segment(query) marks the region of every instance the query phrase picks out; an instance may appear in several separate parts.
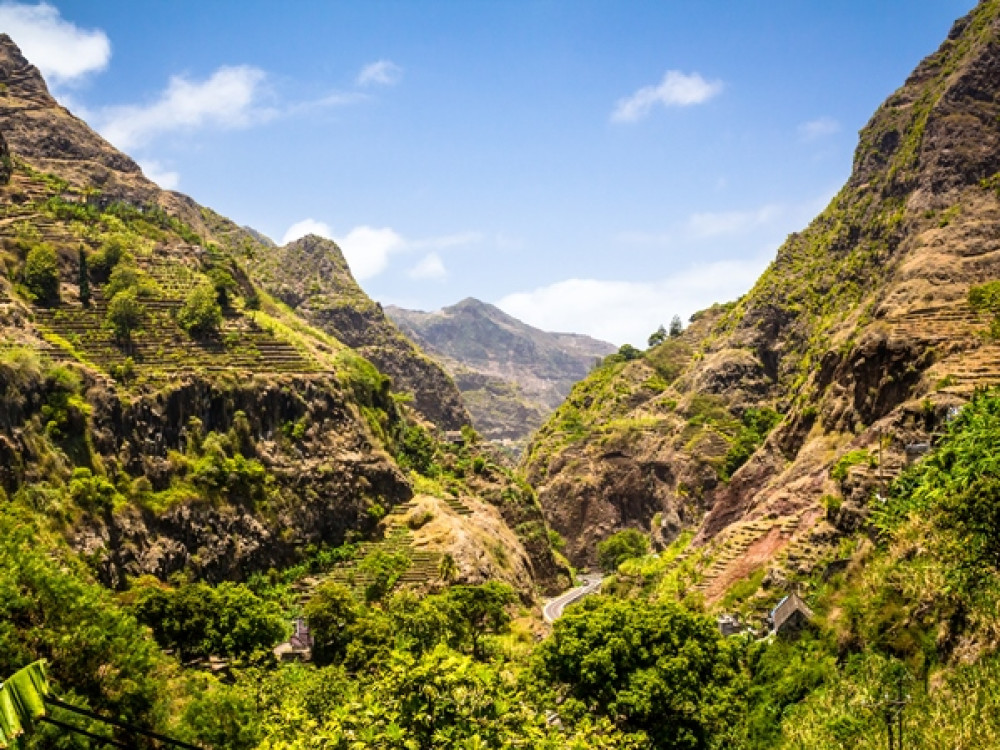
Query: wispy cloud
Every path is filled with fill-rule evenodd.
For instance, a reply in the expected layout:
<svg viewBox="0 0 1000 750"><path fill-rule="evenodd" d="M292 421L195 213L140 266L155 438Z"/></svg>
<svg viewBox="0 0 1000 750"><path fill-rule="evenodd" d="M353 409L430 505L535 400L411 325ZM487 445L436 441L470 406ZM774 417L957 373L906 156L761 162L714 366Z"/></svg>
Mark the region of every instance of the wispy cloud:
<svg viewBox="0 0 1000 750"><path fill-rule="evenodd" d="M800 124L798 128L798 134L801 141L813 141L836 133L840 131L841 127L839 122L831 117L827 116L823 116L816 119Z"/></svg>
<svg viewBox="0 0 1000 750"><path fill-rule="evenodd" d="M512 315L543 330L579 332L619 344L627 342L644 347L649 334L677 314L684 318L714 303L735 299L747 291L767 265L770 254L748 260L729 260L695 265L661 279L642 282L572 278L529 291L510 294L497 301L497 306Z"/></svg>
<svg viewBox="0 0 1000 750"><path fill-rule="evenodd" d="M265 72L252 66L222 66L204 81L194 81L181 76L172 76L166 89L152 103L145 105L124 105L105 108L97 114L99 131L110 141L120 148L127 149L144 145L163 133L213 128L225 130L243 128L274 116L276 111L263 105Z"/></svg>
<svg viewBox="0 0 1000 750"><path fill-rule="evenodd" d="M155 160L147 160L139 162L141 168L146 177L156 183L162 188L166 190L175 190L179 185L180 181L180 177L178 172L170 170Z"/></svg>
<svg viewBox="0 0 1000 750"><path fill-rule="evenodd" d="M55 85L73 83L90 73L101 71L107 67L111 56L111 45L105 32L99 29L89 30L82 29L62 18L58 9L47 3L32 5L0 2L0 32L7 33L31 62L38 67L47 81Z"/></svg>
<svg viewBox="0 0 1000 750"><path fill-rule="evenodd" d="M447 277L447 271L441 258L437 253L432 252L427 255L418 262L408 273L411 278L418 279L441 280Z"/></svg>
<svg viewBox="0 0 1000 750"><path fill-rule="evenodd" d="M397 84L402 77L403 69L389 60L384 59L366 65L360 72L356 79L356 85L363 87L375 85L390 86Z"/></svg>
<svg viewBox="0 0 1000 750"><path fill-rule="evenodd" d="M484 235L480 232L470 231L416 240L409 242L408 247L419 250L422 249L436 249L441 250L477 244L483 241Z"/></svg>
<svg viewBox="0 0 1000 750"><path fill-rule="evenodd" d="M631 95L618 101L611 117L612 121L626 123L635 122L647 116L655 106L672 107L685 107L703 103L718 95L723 90L723 83L719 81L708 81L698 73L687 74L674 70L666 72L659 84L643 87Z"/></svg>
<svg viewBox="0 0 1000 750"><path fill-rule="evenodd" d="M784 208L776 204L769 204L753 210L743 211L703 212L693 214L688 218L686 228L688 236L697 239L716 237L726 235L735 235L744 234L760 227L768 225L784 213Z"/></svg>

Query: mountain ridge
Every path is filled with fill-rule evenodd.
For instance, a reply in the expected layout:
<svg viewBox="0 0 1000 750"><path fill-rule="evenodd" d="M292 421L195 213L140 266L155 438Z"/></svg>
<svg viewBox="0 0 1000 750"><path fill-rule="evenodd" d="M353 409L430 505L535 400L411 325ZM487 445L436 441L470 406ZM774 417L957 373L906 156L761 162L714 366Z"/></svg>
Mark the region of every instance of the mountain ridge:
<svg viewBox="0 0 1000 750"><path fill-rule="evenodd" d="M581 334L550 333L526 324L492 305L470 297L434 312L413 311L388 305L385 312L411 338L419 342L424 349L439 359L456 381L472 413L476 427L487 437L500 441L523 441L566 396L574 383L583 378L600 359L616 350L615 346Z"/></svg>

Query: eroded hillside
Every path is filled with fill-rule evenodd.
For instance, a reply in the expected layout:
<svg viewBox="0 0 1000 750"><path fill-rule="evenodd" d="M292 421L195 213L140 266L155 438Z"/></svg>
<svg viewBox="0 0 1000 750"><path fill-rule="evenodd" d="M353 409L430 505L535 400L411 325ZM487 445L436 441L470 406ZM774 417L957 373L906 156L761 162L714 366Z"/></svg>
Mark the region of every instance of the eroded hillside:
<svg viewBox="0 0 1000 750"><path fill-rule="evenodd" d="M762 568L775 583L809 570L832 551L839 533L857 527L873 492L934 436L952 409L965 402L976 387L1000 380L1000 348L987 334L991 317L970 307L969 290L1000 275L1000 7L986 1L955 25L945 43L882 105L861 133L850 180L824 211L803 232L791 235L753 289L735 303L707 311L678 339L671 339L632 362L612 361L581 383L534 440L524 463L553 526L568 539L572 559L592 562L595 541L624 526L651 529L655 538L668 542L684 527L697 528L704 562L696 585L713 599L729 584Z"/></svg>

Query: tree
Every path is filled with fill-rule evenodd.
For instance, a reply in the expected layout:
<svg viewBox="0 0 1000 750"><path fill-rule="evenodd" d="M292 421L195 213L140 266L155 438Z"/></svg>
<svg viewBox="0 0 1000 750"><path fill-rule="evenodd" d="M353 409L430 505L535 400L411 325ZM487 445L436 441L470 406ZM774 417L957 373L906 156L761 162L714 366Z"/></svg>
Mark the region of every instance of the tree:
<svg viewBox="0 0 1000 750"><path fill-rule="evenodd" d="M153 285L148 275L129 262L121 262L113 268L103 290L105 295L109 300L122 291L133 290L138 297L147 296L150 292Z"/></svg>
<svg viewBox="0 0 1000 750"><path fill-rule="evenodd" d="M308 601L304 611L314 643L312 653L315 663L321 666L342 661L352 637L350 629L362 615L361 607L347 587L333 581L327 581L319 586Z"/></svg>
<svg viewBox="0 0 1000 750"><path fill-rule="evenodd" d="M79 298L83 306L89 306L91 299L91 293L87 257L84 247L81 245L79 249Z"/></svg>
<svg viewBox="0 0 1000 750"><path fill-rule="evenodd" d="M138 301L136 291L132 289L126 289L116 294L108 304L105 320L105 326L113 331L117 339L125 342L130 341L132 333L140 328L145 312L145 307Z"/></svg>
<svg viewBox="0 0 1000 750"><path fill-rule="evenodd" d="M617 354L620 359L627 362L641 358L643 352L627 342L620 347Z"/></svg>
<svg viewBox="0 0 1000 750"><path fill-rule="evenodd" d="M657 330L650 335L648 340L648 344L650 348L657 346L667 339L667 332L663 325L660 325Z"/></svg>
<svg viewBox="0 0 1000 750"><path fill-rule="evenodd" d="M672 338L680 336L683 331L683 325L679 316L675 314L671 320L669 330L669 336Z"/></svg>
<svg viewBox="0 0 1000 750"><path fill-rule="evenodd" d="M494 581L479 586L463 585L450 587L445 594L445 600L453 606L460 626L460 640L471 645L473 657L482 658L481 637L488 633L498 634L507 630L511 619L506 607L516 602L516 595L510 586Z"/></svg>
<svg viewBox="0 0 1000 750"><path fill-rule="evenodd" d="M213 285L208 282L197 287L189 293L177 316L178 325L192 335L205 335L217 330L222 320L222 312L217 300L217 294Z"/></svg>
<svg viewBox="0 0 1000 750"><path fill-rule="evenodd" d="M137 618L151 628L158 643L164 648L176 649L182 660L212 656L245 657L267 650L280 640L285 631L285 622L278 604L261 599L243 584L224 582L215 587L202 582L183 585L175 589L167 588L158 582L150 581L136 587L134 608Z"/></svg>
<svg viewBox="0 0 1000 750"><path fill-rule="evenodd" d="M26 259L23 275L25 286L38 302L45 304L51 304L59 301L59 282L58 259L56 252L50 245L43 243L34 246L29 252Z"/></svg>
<svg viewBox="0 0 1000 750"><path fill-rule="evenodd" d="M739 698L744 687L738 671L736 650L721 637L714 622L705 616L696 615L674 603L652 603L591 597L556 621L552 635L538 647L535 671L540 683L562 685L572 698L583 703L587 710L616 719L628 730L646 730L656 747L696 750L711 747L712 738L720 736L735 722L741 705Z"/></svg>
<svg viewBox="0 0 1000 750"><path fill-rule="evenodd" d="M648 551L649 543L647 536L635 529L625 529L612 535L597 545L598 563L602 570L610 573L616 571L621 562L627 559L644 556Z"/></svg>
<svg viewBox="0 0 1000 750"><path fill-rule="evenodd" d="M212 268L206 273L215 290L218 303L224 308L229 307L231 293L239 287L232 275L226 270L219 268Z"/></svg>

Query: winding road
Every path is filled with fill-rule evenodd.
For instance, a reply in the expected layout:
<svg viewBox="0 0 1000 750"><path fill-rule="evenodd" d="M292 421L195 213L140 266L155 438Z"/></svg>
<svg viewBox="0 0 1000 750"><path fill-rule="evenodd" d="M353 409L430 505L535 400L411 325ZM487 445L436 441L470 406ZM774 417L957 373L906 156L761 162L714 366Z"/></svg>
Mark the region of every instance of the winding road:
<svg viewBox="0 0 1000 750"><path fill-rule="evenodd" d="M554 598L543 606L543 615L545 622L551 624L562 615L566 606L575 602L583 597L596 591L600 588L603 578L601 574L585 574L579 577L584 583Z"/></svg>

